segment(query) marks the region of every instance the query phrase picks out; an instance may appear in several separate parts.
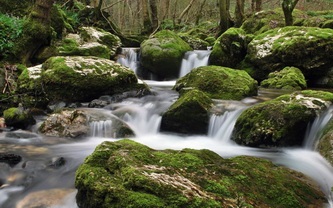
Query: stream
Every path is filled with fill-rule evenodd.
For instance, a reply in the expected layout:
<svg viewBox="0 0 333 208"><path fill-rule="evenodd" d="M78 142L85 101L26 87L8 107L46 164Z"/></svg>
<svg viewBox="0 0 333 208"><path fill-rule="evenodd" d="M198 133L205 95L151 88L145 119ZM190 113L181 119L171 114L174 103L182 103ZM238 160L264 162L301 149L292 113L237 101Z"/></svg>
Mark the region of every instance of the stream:
<svg viewBox="0 0 333 208"><path fill-rule="evenodd" d="M211 115L208 135L187 136L163 133L159 131L161 116L178 97L177 93L171 89L176 81L166 81L162 82L147 80L146 82L152 89L155 94L139 98L128 98L119 103L111 104L101 110L107 113L112 113L124 121L134 130L136 137L131 139L155 149L180 149L187 148L211 150L226 158L242 155L246 155L269 159L276 164L285 166L303 173L313 179L321 188L327 197L328 203L326 207L333 207L331 188L333 184L333 168L321 155L313 150L320 131L332 116L332 107L325 113L319 116L313 124L309 126L304 146L299 148L262 149L239 146L230 140L234 125L238 117L246 108L259 102L266 92L259 93L257 98L247 98L241 101L229 101L215 100L215 107L223 113ZM114 141L118 140L107 136L107 132L112 127L112 123L103 121L91 124L91 132L88 138L79 140L60 138L52 138L41 135L35 130L40 123L31 130L29 138L24 138L9 136L7 131L0 133L0 152L13 153L22 157L22 161L12 167L0 162L0 208L21 208L20 201L27 195L37 191L55 189L59 188L73 190L68 193L63 201L58 201L56 205L49 207L58 208L76 208L74 181L76 169L84 160L90 154L94 151L95 147L104 141ZM46 118L39 118L40 122Z"/></svg>

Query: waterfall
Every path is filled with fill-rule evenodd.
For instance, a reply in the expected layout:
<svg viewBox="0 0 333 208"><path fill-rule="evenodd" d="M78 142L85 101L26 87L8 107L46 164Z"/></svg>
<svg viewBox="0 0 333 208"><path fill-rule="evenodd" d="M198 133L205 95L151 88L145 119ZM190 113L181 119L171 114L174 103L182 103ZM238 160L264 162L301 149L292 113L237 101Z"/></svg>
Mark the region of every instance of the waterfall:
<svg viewBox="0 0 333 208"><path fill-rule="evenodd" d="M93 137L113 138L112 131L112 120L103 120L99 121L92 121L90 124L90 135Z"/></svg>
<svg viewBox="0 0 333 208"><path fill-rule="evenodd" d="M124 66L128 67L131 69L137 74L137 72L139 64L139 56L138 54L139 48L122 48L122 52L120 56L117 60L117 62Z"/></svg>
<svg viewBox="0 0 333 208"><path fill-rule="evenodd" d="M237 119L246 108L242 107L241 108L234 110L230 111L226 111L221 115L217 115L213 114L210 119L209 126L208 137L215 138L213 139L218 139L223 142L226 142L230 141L234 126L237 120Z"/></svg>
<svg viewBox="0 0 333 208"><path fill-rule="evenodd" d="M317 140L321 137L322 131L324 128L328 123L332 117L333 111L333 106L332 106L329 108L324 112L318 116L316 118L312 124L308 127L304 141L304 148L307 149L311 150L315 149L316 143Z"/></svg>
<svg viewBox="0 0 333 208"><path fill-rule="evenodd" d="M184 76L191 71L191 70L200 66L207 66L208 64L209 56L211 52L210 50L193 50L195 51L190 51L186 52L183 59L182 60L180 72L179 77L183 77Z"/></svg>

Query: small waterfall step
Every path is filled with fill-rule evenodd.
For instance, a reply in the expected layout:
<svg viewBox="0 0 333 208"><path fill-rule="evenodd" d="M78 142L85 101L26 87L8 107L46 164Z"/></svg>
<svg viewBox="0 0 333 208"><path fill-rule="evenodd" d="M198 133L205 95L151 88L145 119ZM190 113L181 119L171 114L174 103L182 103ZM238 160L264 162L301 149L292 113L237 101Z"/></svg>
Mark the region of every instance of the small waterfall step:
<svg viewBox="0 0 333 208"><path fill-rule="evenodd" d="M122 48L122 51L117 60L117 62L124 66L125 66L131 69L132 69L136 74L139 67L139 52L140 48Z"/></svg>
<svg viewBox="0 0 333 208"><path fill-rule="evenodd" d="M186 52L183 59L182 60L180 72L179 77L182 77L189 73L191 70L200 66L207 66L208 64L209 58L211 51L209 50L193 50L195 51L190 51Z"/></svg>

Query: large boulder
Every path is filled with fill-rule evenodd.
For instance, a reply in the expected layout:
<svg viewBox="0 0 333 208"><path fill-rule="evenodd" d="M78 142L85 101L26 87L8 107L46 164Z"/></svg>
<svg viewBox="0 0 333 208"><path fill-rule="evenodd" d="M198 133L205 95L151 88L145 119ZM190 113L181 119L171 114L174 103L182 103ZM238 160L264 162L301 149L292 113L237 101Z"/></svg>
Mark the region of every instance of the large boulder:
<svg viewBox="0 0 333 208"><path fill-rule="evenodd" d="M117 50L120 48L121 44L120 38L110 33L98 28L90 27L81 27L78 34L68 34L60 44L58 48L60 55L68 56L66 55L89 56L95 56L109 59L116 55Z"/></svg>
<svg viewBox="0 0 333 208"><path fill-rule="evenodd" d="M153 37L152 37L142 43L140 48L141 54L140 62L142 66L157 75L161 79L177 78L178 77L182 59L186 52L192 50L190 46L183 40L177 35L173 32L168 30L163 30L155 34Z"/></svg>
<svg viewBox="0 0 333 208"><path fill-rule="evenodd" d="M262 34L256 36L248 45L248 52L246 56L246 62L250 63L255 69L251 75L258 80L264 80L270 72L282 70L286 66L293 66L299 68L310 82L316 78L324 76L333 65L333 56L330 55L333 53L333 29L324 29L313 27L302 27L290 26L282 28L270 30Z"/></svg>
<svg viewBox="0 0 333 208"><path fill-rule="evenodd" d="M322 207L325 200L322 192L311 186L309 180L301 174L273 164L267 160L244 156L226 159L209 150L194 150L190 149L157 151L130 140L123 140L115 142L104 142L98 146L92 154L86 158L84 163L79 167L76 173L75 185L78 191L76 198L78 206L82 208L95 207L103 208L110 207L143 207L147 208L182 207L189 207L193 208L206 207L216 208L221 207L237 207L241 204L248 207Z"/></svg>
<svg viewBox="0 0 333 208"><path fill-rule="evenodd" d="M45 135L58 137L79 138L89 136L98 136L103 137L114 138L133 137L134 133L132 129L126 124L118 118L109 114L103 113L103 111L96 110L92 109L85 109L83 108L78 110L70 109L65 109L57 113L49 115L47 119L43 122L39 128L39 131Z"/></svg>
<svg viewBox="0 0 333 208"><path fill-rule="evenodd" d="M19 76L19 88L18 92L33 96L30 106L33 102L36 106L36 101L52 102L56 101L79 102L85 102L90 101L103 95L111 95L128 91L137 90L138 92L141 90L149 90L146 85L138 84L138 79L132 70L113 61L106 59L88 56L87 57L79 56L57 56L49 59L40 67L28 68ZM24 101L28 104L29 104L29 101Z"/></svg>
<svg viewBox="0 0 333 208"><path fill-rule="evenodd" d="M238 70L230 68L210 65L211 66L204 66L194 69L189 73L185 76L177 80L174 89L181 92L184 89L191 88L200 90L206 93L209 97L214 99L235 100L239 100L248 96L257 95L257 82L250 77L248 73L242 70Z"/></svg>
<svg viewBox="0 0 333 208"><path fill-rule="evenodd" d="M333 94L328 92L306 90L287 95L283 95L273 100L258 104L245 110L237 120L232 137L238 144L255 147L273 147L294 146L298 146L302 145L307 128L310 123L313 122L317 115L326 110L328 106L332 104L333 100Z"/></svg>
<svg viewBox="0 0 333 208"><path fill-rule="evenodd" d="M307 86L305 78L301 71L298 68L294 67L285 67L282 71L272 72L268 75L268 79L263 80L260 84L261 87L266 88L275 89L296 90L302 90L306 88Z"/></svg>
<svg viewBox="0 0 333 208"><path fill-rule="evenodd" d="M247 42L247 37L245 31L240 28L231 28L226 31L218 38L213 47L210 55L209 60L210 65L216 65L230 67L234 67L244 59L247 51L246 52Z"/></svg>
<svg viewBox="0 0 333 208"><path fill-rule="evenodd" d="M165 131L172 132L188 134L205 134L208 132L209 116L209 111L213 105L212 101L204 92L197 90L191 90L183 94L182 94L180 98L163 114L161 124L161 131Z"/></svg>

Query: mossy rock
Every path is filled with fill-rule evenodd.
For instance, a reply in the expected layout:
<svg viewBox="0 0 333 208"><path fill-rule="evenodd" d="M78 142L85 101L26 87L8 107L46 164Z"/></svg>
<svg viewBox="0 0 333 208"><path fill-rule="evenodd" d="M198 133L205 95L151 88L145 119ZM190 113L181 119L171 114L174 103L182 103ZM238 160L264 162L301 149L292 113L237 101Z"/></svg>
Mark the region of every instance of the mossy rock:
<svg viewBox="0 0 333 208"><path fill-rule="evenodd" d="M277 28L281 28L285 26L284 14L281 8L277 8L279 9L269 10L265 10L258 12L255 13L244 21L241 27L245 32L249 34L253 34L257 35L265 32L269 30ZM294 22L299 22L297 21L304 20L307 16L307 14L300 10L294 9L292 14L293 16Z"/></svg>
<svg viewBox="0 0 333 208"><path fill-rule="evenodd" d="M298 68L294 67L285 67L282 71L273 72L268 75L268 79L262 81L260 85L261 87L265 88L276 89L297 90L302 90L306 88L307 86L305 78L301 71Z"/></svg>
<svg viewBox="0 0 333 208"><path fill-rule="evenodd" d="M121 42L119 37L112 34L101 29L92 27L81 27L78 34L69 34L61 41L57 45L58 54L65 56L94 56L109 59L115 56L117 51L121 47Z"/></svg>
<svg viewBox="0 0 333 208"><path fill-rule="evenodd" d="M300 173L277 166L266 160L244 156L237 157L230 159L224 159L212 151L186 149L180 150L166 150L158 151L130 140L122 140L115 142L104 142L98 146L92 154L88 156L76 172L75 185L78 191L76 198L79 207L85 208L92 207L104 208L109 207L143 207L147 208L170 207L188 207L193 208L206 207L215 208L222 207L236 207L240 204L247 207L321 207L325 201L324 194L315 187L311 187L308 179Z"/></svg>
<svg viewBox="0 0 333 208"><path fill-rule="evenodd" d="M18 129L25 129L30 126L35 124L36 122L32 115L26 110L20 107L18 108L14 107L8 109L3 112L3 116L5 120L6 125Z"/></svg>
<svg viewBox="0 0 333 208"><path fill-rule="evenodd" d="M246 109L237 120L232 137L232 140L236 141L239 144L254 147L274 147L297 146L301 146L308 126L318 115L326 110L333 100L333 94L328 92L306 90L287 95L283 95L273 100L264 102Z"/></svg>
<svg viewBox="0 0 333 208"><path fill-rule="evenodd" d="M182 59L186 52L193 49L183 40L179 36L173 32L168 30L162 30L154 35L154 36L145 41L141 44L140 49L141 55L140 62L142 66L155 74L161 79L170 79L178 77Z"/></svg>
<svg viewBox="0 0 333 208"><path fill-rule="evenodd" d="M309 82L319 77L325 76L325 75L333 65L333 57L329 54L333 53L333 30L331 29L323 29L315 27L302 27L291 26L282 28L270 30L262 34L256 36L248 45L248 52L245 60L257 69L253 75L255 79L260 80L266 79L269 73L275 71L279 71L287 66L293 66L299 68Z"/></svg>
<svg viewBox="0 0 333 208"><path fill-rule="evenodd" d="M248 96L257 95L257 82L249 76L247 72L230 68L210 65L211 66L204 66L194 69L184 77L178 79L174 87L178 91L182 92L182 89L191 88L197 89L202 91L206 93L209 97L214 99L233 100L240 100Z"/></svg>
<svg viewBox="0 0 333 208"><path fill-rule="evenodd" d="M70 102L85 102L90 101L104 95L111 95L128 91L150 90L145 85L139 84L136 76L133 71L111 60L94 57L74 56L58 56L48 59L42 66L41 71L31 71L31 69L24 71L19 78L19 92L24 93L41 95L49 102L61 101ZM35 72L39 75L34 75Z"/></svg>
<svg viewBox="0 0 333 208"><path fill-rule="evenodd" d="M319 137L318 143L316 147L316 149L332 166L333 164L333 120L331 119L328 123L323 130L323 131L320 138Z"/></svg>
<svg viewBox="0 0 333 208"><path fill-rule="evenodd" d="M161 127L161 131L173 132L177 133L190 134L207 134L208 130L209 118L209 111L213 104L211 99L204 93L198 90L190 90L182 95L162 116Z"/></svg>
<svg viewBox="0 0 333 208"><path fill-rule="evenodd" d="M230 28L221 35L216 41L212 49L212 51L210 55L209 60L210 65L215 65L229 67L234 67L244 59L246 54L246 49L247 45L246 40L246 35L245 31L239 28Z"/></svg>

